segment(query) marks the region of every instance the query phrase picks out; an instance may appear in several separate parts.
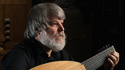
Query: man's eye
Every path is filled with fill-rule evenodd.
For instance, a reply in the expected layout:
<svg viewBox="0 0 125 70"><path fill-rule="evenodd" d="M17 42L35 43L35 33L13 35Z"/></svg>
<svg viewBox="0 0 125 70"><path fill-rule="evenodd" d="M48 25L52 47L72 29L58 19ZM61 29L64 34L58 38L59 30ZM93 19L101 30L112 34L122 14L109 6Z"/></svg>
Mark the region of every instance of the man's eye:
<svg viewBox="0 0 125 70"><path fill-rule="evenodd" d="M58 23L52 23L52 25L58 25Z"/></svg>
<svg viewBox="0 0 125 70"><path fill-rule="evenodd" d="M49 25L51 26L58 25L58 23L54 22L50 22Z"/></svg>
<svg viewBox="0 0 125 70"><path fill-rule="evenodd" d="M55 26L55 25L59 26L59 23L57 22L49 22L50 27L51 26ZM62 24L63 26L63 23Z"/></svg>

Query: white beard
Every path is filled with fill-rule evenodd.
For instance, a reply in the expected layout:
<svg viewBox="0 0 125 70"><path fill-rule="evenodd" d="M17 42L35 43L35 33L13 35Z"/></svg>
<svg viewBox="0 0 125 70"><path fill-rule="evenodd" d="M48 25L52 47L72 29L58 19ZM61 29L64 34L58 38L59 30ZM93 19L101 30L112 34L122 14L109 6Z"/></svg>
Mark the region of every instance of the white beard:
<svg viewBox="0 0 125 70"><path fill-rule="evenodd" d="M46 32L47 31L42 31L41 35L42 33L42 38L40 40L41 43L54 51L57 52L63 49L65 45L66 41L65 39L66 39L65 33L61 33L57 34L54 38L50 37ZM63 37L63 39L58 39L62 41L62 43L58 43L55 41L56 37L60 36L58 35L62 35Z"/></svg>

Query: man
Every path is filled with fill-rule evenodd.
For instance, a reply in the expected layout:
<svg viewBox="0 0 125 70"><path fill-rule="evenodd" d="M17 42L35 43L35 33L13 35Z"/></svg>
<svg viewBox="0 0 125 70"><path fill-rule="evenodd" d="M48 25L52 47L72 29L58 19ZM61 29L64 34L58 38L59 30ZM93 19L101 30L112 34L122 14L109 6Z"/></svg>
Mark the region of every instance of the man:
<svg viewBox="0 0 125 70"><path fill-rule="evenodd" d="M65 41L66 37L64 31L63 23L65 19L65 15L63 10L57 5L53 3L40 3L42 4L35 5L30 11L28 15L28 22L27 27L24 34L25 37L24 41L23 41L14 47L10 53L9 53L3 58L1 66L2 70L28 70L38 65L53 61L66 60L73 60L71 56L64 50L63 49L65 45ZM107 70L113 70L115 66L119 61L119 54L118 52L114 52L109 55L109 57L108 61L104 66L104 68Z"/></svg>

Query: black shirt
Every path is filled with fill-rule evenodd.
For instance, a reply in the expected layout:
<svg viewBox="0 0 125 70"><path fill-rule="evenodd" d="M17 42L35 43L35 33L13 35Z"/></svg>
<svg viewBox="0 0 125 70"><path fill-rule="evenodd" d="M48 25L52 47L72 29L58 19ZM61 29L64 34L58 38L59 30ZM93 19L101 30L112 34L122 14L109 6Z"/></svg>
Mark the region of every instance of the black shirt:
<svg viewBox="0 0 125 70"><path fill-rule="evenodd" d="M37 41L33 38L29 39L24 39L24 41L23 41L14 47L11 52L10 52L2 59L1 64L1 70L29 70L29 69L41 64L53 61L66 60L73 60L71 56L64 50L57 52L52 52L52 56L50 57L48 57L48 55L43 50Z"/></svg>

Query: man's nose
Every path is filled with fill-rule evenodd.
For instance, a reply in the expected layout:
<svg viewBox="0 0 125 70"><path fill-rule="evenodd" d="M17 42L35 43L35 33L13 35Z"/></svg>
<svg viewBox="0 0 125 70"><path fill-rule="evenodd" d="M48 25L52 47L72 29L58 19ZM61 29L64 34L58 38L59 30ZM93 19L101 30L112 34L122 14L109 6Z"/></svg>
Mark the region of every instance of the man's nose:
<svg viewBox="0 0 125 70"><path fill-rule="evenodd" d="M61 24L60 23L58 31L64 31L65 29L63 25Z"/></svg>

